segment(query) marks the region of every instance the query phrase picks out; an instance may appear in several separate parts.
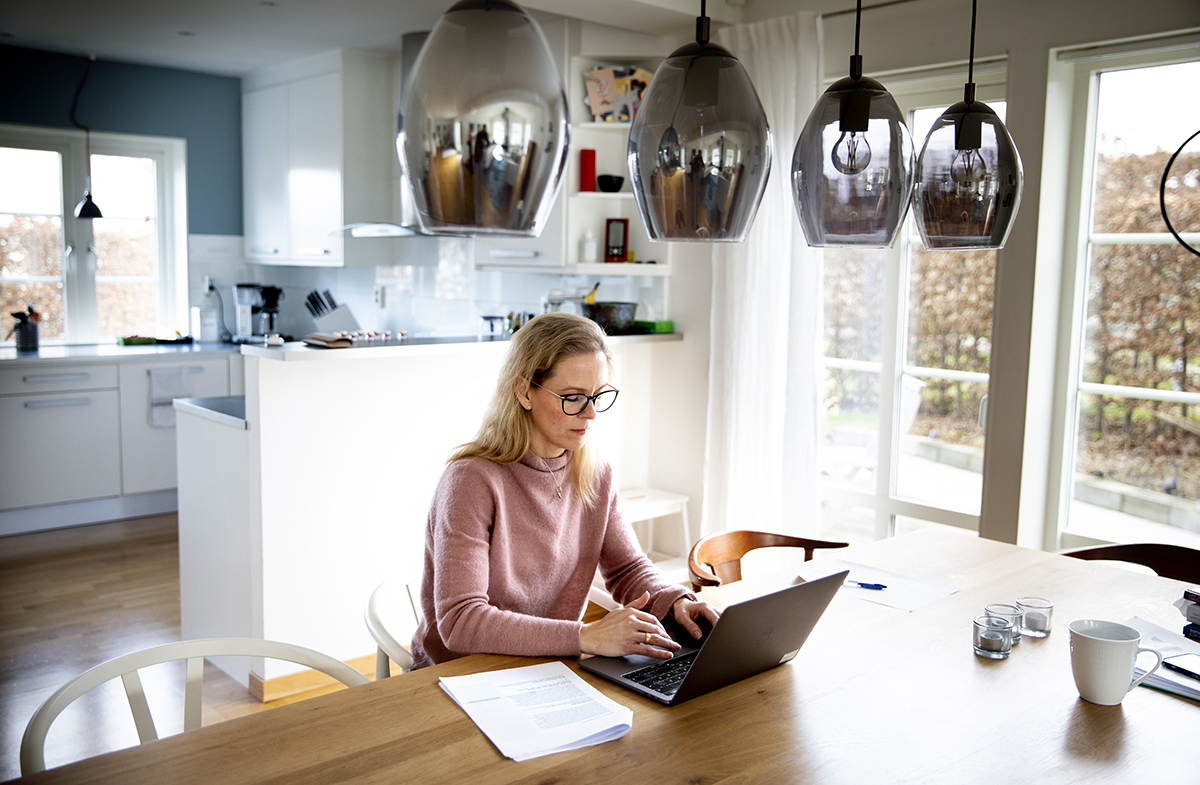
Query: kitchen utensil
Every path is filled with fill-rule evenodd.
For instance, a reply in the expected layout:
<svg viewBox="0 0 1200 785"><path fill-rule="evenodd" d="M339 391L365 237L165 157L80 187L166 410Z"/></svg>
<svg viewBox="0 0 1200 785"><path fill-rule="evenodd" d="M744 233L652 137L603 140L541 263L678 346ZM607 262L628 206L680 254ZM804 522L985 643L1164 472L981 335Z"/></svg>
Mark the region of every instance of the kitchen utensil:
<svg viewBox="0 0 1200 785"><path fill-rule="evenodd" d="M335 300L330 291L331 290L326 289L323 293L326 300L331 310L338 307L338 304Z"/></svg>
<svg viewBox="0 0 1200 785"><path fill-rule="evenodd" d="M626 334L630 331L637 304L633 302L604 302L588 303L581 304L583 315L594 321L609 335L619 335Z"/></svg>
<svg viewBox="0 0 1200 785"><path fill-rule="evenodd" d="M321 298L318 292L314 291L308 292L307 300L313 310L315 311L314 316L319 316L325 313L329 309Z"/></svg>

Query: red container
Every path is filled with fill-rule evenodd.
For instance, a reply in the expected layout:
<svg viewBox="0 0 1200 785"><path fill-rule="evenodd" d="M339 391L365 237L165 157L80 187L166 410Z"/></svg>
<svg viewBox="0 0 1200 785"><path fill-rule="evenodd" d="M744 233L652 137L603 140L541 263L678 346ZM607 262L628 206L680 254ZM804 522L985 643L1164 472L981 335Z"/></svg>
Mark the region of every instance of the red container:
<svg viewBox="0 0 1200 785"><path fill-rule="evenodd" d="M593 149L580 149L580 184L579 188L580 192L594 192L596 189L596 164L595 157L596 151Z"/></svg>

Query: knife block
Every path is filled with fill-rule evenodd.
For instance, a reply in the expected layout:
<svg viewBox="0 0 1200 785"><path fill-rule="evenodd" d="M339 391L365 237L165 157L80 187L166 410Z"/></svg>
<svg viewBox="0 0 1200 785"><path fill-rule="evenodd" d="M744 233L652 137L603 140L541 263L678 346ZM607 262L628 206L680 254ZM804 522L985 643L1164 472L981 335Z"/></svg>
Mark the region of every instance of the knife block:
<svg viewBox="0 0 1200 785"><path fill-rule="evenodd" d="M319 317L314 317L314 321L319 331L327 333L350 332L357 332L360 328L348 305L342 304L331 311Z"/></svg>

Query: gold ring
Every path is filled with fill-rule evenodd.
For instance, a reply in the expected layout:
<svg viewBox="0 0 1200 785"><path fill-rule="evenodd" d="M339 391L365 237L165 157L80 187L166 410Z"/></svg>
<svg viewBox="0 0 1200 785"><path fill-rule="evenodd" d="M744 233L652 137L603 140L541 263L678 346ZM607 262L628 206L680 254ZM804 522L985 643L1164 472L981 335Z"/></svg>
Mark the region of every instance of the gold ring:
<svg viewBox="0 0 1200 785"><path fill-rule="evenodd" d="M648 645L651 640L651 635L649 631L645 632L646 637L646 641L644 642Z"/></svg>

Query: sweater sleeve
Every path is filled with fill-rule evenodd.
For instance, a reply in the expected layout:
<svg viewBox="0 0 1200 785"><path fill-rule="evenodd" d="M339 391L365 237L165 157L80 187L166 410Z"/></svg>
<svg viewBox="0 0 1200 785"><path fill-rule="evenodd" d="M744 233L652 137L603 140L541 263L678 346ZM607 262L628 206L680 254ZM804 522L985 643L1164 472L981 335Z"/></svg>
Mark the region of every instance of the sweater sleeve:
<svg viewBox="0 0 1200 785"><path fill-rule="evenodd" d="M608 519L599 567L607 589L615 601L625 605L637 599L643 592L650 591L650 603L644 610L661 619L665 618L674 603L684 596L695 601L695 596L683 587L666 581L658 569L643 552L630 525L626 522L620 509L618 493L612 481L611 467L606 465L604 469L605 484L607 491Z"/></svg>
<svg viewBox="0 0 1200 785"><path fill-rule="evenodd" d="M439 636L448 650L457 654L490 653L526 656L576 656L580 653L579 644L581 622L543 618L498 608L489 601L491 538L499 490L483 473L470 470L469 461L459 461L451 465L437 494L435 509L431 515L435 583L434 588L434 605Z"/></svg>

